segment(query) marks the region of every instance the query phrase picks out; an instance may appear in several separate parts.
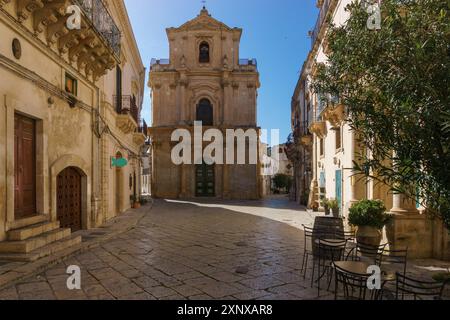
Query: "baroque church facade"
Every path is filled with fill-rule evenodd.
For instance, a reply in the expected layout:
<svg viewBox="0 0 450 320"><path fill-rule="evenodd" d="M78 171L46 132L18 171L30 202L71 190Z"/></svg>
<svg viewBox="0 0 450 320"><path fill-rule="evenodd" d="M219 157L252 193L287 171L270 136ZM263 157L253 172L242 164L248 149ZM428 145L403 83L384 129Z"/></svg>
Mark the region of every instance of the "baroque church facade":
<svg viewBox="0 0 450 320"><path fill-rule="evenodd" d="M170 48L170 59L152 60L149 83L152 94L152 127L148 130L152 140L152 195L157 198L182 198L213 197L225 199L259 199L261 195L261 166L258 160L255 165L246 160L246 164L217 164L209 165L192 157L192 164L175 165L171 158L172 150L180 142L171 142L172 133L178 129L188 130L194 138L194 123L201 120L203 131L216 128L226 136L227 129L257 132L257 148L260 144L259 140L260 130L257 126L257 91L260 85L256 59L239 59L239 49L242 29L229 27L213 18L204 7L197 17L177 28L168 28L167 32ZM247 160L250 156L247 143Z"/></svg>

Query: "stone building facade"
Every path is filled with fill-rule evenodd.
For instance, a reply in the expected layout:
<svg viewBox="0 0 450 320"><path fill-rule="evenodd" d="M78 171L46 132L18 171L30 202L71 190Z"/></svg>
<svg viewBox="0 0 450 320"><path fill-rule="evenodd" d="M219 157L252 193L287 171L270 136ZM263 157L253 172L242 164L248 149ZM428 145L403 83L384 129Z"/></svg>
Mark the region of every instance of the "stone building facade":
<svg viewBox="0 0 450 320"><path fill-rule="evenodd" d="M450 259L450 240L449 233L440 221L431 220L422 209L417 207L415 203L398 194L392 194L389 187L361 177L355 174L351 168L358 154L365 152L365 148L357 143L357 137L346 121L345 108L338 100L330 96L327 103L310 87L315 76L317 64L326 62L328 53L327 38L328 18L335 25L345 24L349 17L349 12L344 9L353 0L318 0L317 7L321 10L315 27L311 32L312 48L303 66L292 100L292 120L293 140L289 154L294 163L296 192L297 201L308 205L308 207L317 210L322 210L322 199L337 199L344 217L348 217L348 211L352 204L361 199L381 199L394 216L394 220L385 230L385 241L390 243L391 248L410 248L410 257L430 258L429 257Z"/></svg>
<svg viewBox="0 0 450 320"><path fill-rule="evenodd" d="M205 7L197 17L177 28L167 28L167 34L170 45L170 58L166 60L152 60L149 83L152 93L152 114L153 124L149 131L152 138L152 195L159 198L176 198L215 197L229 199L258 199L261 195L261 166L248 163L244 165L224 164L206 165L191 156L191 164L175 165L171 159L171 150L178 142L171 142L172 133L177 129L186 129L194 136L194 121L202 121L203 130L214 128L221 131L225 137L226 129L253 130L257 132L259 145L259 129L257 125L257 90L260 86L256 60L239 60L239 48L242 30L238 28L231 28L211 17Z"/></svg>
<svg viewBox="0 0 450 320"><path fill-rule="evenodd" d="M130 208L130 195L140 195L140 156L145 137L144 130L139 130L145 80L145 72L128 17L124 2L120 0L93 1L77 0L58 1L4 0L0 2L0 145L0 182L0 258L32 260L79 242L80 237L71 233L83 229L94 228ZM69 16L66 12L69 5L77 5L81 10L81 26L74 29L67 24ZM121 168L113 166L113 158L125 158L129 164Z"/></svg>

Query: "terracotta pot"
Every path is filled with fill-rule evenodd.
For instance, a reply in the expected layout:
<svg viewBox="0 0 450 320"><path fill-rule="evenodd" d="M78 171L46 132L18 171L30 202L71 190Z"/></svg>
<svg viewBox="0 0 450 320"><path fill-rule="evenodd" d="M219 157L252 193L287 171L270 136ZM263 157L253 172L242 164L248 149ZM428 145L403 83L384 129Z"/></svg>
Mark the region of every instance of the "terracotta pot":
<svg viewBox="0 0 450 320"><path fill-rule="evenodd" d="M357 227L356 238L358 243L367 244L365 245L379 246L382 239L382 231L374 227L366 226L359 226Z"/></svg>
<svg viewBox="0 0 450 320"><path fill-rule="evenodd" d="M340 218L340 209L338 208L334 208L336 209L332 209L332 211L333 217L338 218Z"/></svg>
<svg viewBox="0 0 450 320"><path fill-rule="evenodd" d="M138 202L136 202L133 204L133 208L135 209L139 209L141 206L142 205Z"/></svg>

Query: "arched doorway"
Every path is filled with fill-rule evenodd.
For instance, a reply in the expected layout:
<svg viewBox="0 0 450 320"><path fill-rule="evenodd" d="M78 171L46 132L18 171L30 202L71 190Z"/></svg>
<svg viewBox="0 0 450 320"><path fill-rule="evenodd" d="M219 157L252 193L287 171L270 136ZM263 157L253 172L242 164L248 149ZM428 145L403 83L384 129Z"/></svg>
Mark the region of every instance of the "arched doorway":
<svg viewBox="0 0 450 320"><path fill-rule="evenodd" d="M123 173L122 168L118 167L116 167L116 179L115 186L116 184L115 193L115 202L116 214L120 214L122 210L122 206L123 200L122 202L123 194ZM117 152L116 155L116 159L122 159L123 157L124 156L120 153L122 152Z"/></svg>
<svg viewBox="0 0 450 320"><path fill-rule="evenodd" d="M82 176L79 170L74 167L68 167L57 176L57 218L60 222L61 228L71 228L72 232L74 232L82 229Z"/></svg>

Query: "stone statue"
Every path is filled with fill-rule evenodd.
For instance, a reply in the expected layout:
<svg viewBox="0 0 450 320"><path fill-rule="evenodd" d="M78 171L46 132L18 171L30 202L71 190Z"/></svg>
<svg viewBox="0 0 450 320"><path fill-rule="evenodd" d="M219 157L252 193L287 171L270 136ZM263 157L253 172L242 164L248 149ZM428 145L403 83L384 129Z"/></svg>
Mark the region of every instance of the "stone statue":
<svg viewBox="0 0 450 320"><path fill-rule="evenodd" d="M228 59L227 55L224 55L223 62L223 64L224 68L228 68Z"/></svg>

